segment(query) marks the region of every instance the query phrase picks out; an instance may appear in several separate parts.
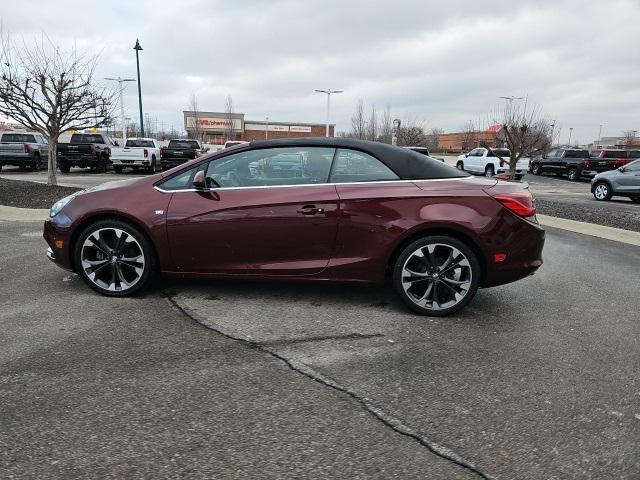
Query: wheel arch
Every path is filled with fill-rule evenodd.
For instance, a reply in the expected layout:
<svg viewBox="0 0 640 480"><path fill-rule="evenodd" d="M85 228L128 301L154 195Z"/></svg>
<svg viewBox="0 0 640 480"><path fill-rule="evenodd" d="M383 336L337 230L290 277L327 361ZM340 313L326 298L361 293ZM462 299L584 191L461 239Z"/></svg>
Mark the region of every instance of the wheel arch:
<svg viewBox="0 0 640 480"><path fill-rule="evenodd" d="M477 241L469 234L463 230L451 226L431 225L424 225L411 232L400 241L393 249L387 260L387 273L392 272L395 263L404 248L418 239L430 236L440 235L452 237L462 242L470 248L476 256L481 266L481 272L480 285L482 285L486 275L488 263L484 254Z"/></svg>

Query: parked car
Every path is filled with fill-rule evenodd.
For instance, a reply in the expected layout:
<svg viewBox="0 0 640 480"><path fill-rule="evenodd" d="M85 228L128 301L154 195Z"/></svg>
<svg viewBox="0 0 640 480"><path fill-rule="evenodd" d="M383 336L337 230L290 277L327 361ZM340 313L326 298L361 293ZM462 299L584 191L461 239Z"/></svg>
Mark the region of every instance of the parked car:
<svg viewBox="0 0 640 480"><path fill-rule="evenodd" d="M167 147L162 147L160 152L162 169L167 169L182 164L189 160L197 158L207 152L208 150L199 140L187 139L172 139L169 142Z"/></svg>
<svg viewBox="0 0 640 480"><path fill-rule="evenodd" d="M535 175L540 175L544 173L554 173L558 175L566 175L570 181L576 181L583 177L592 177L601 172L611 170L615 168L615 162L613 159L599 158L591 158L587 150L579 149L575 149L555 148L544 155L531 161L531 172Z"/></svg>
<svg viewBox="0 0 640 480"><path fill-rule="evenodd" d="M159 272L169 275L229 278L233 277L383 283L388 274L401 298L412 310L425 315L448 315L461 309L473 298L477 289L509 283L533 274L541 265L545 233L536 220L533 199L526 185L473 177L416 152L376 142L335 138L301 138L257 142L203 156L162 175L113 182L64 198L53 206L44 227L48 257L63 268L77 272L89 287L107 296L127 296L145 288ZM261 166L285 156L304 170L301 176L266 176Z"/></svg>
<svg viewBox="0 0 640 480"><path fill-rule="evenodd" d="M49 148L47 140L41 134L33 132L6 132L0 132L0 171L4 165L9 165L18 166L22 169L29 168L35 172L46 166L48 160Z"/></svg>
<svg viewBox="0 0 640 480"><path fill-rule="evenodd" d="M402 148L405 148L414 151L428 157L436 159L436 160L444 162L444 158L431 156L429 151L427 147L415 146L406 146Z"/></svg>
<svg viewBox="0 0 640 480"><path fill-rule="evenodd" d="M635 203L640 203L640 160L636 160L628 164L617 169L597 174L591 181L591 191L596 200L603 201L610 200L612 196L624 196L628 197Z"/></svg>
<svg viewBox="0 0 640 480"><path fill-rule="evenodd" d="M603 149L590 152L590 157L598 159L614 159L613 168L618 168L627 164L631 162L633 157L628 156L631 153L625 150L617 149Z"/></svg>
<svg viewBox="0 0 640 480"><path fill-rule="evenodd" d="M232 146L244 144L250 142L242 141L226 141L223 146L223 148L228 148Z"/></svg>
<svg viewBox="0 0 640 480"><path fill-rule="evenodd" d="M61 172L68 173L73 166L84 168L89 168L93 171L100 173L106 172L110 164L111 148L119 145L105 133L77 133L72 135L69 143L59 143L57 150L57 165Z"/></svg>
<svg viewBox="0 0 640 480"><path fill-rule="evenodd" d="M136 170L143 168L150 173L154 173L160 169L160 145L158 141L152 138L141 138L128 138L125 143L124 147L113 147L111 154L111 159L115 173L121 173L125 167L130 167Z"/></svg>
<svg viewBox="0 0 640 480"><path fill-rule="evenodd" d="M476 174L482 174L488 177L509 172L510 149L500 148L491 149L479 147L459 156L456 163L456 167L461 170ZM529 158L520 158L517 163L516 168L516 178L521 179L527 172L529 165Z"/></svg>

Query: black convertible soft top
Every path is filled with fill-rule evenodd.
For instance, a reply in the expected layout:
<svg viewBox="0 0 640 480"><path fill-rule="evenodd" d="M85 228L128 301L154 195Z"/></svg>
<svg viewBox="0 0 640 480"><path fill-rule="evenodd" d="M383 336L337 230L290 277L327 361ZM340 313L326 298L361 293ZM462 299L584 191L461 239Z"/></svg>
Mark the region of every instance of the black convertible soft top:
<svg viewBox="0 0 640 480"><path fill-rule="evenodd" d="M367 153L379 159L395 172L400 178L408 180L415 179L437 179L467 177L467 173L458 170L439 161L408 149L397 147L382 143L348 138L324 137L303 137L296 138L256 141L241 146L231 147L235 150L281 147L314 146L332 148L347 148Z"/></svg>

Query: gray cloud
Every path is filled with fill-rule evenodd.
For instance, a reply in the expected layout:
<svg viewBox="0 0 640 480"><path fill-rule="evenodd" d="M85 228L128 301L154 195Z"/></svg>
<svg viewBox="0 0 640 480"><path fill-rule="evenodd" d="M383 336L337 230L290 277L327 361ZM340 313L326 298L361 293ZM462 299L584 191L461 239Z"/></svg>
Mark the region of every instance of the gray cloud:
<svg viewBox="0 0 640 480"><path fill-rule="evenodd" d="M201 109L222 110L226 94L232 94L238 111L246 112L248 118L324 122L324 98L312 91L316 88L342 88L346 92L334 99L332 117L340 129L349 129L351 111L359 97L381 109L390 104L395 116L422 121L426 126L455 130L471 119L489 123L488 113L499 107L501 95L528 95L529 101L540 106L550 119L556 119L566 133L573 126L574 137L587 142L597 136L599 124L604 123L603 134L616 135L627 129L640 129L636 113L640 105L635 30L640 21L640 8L636 1L587 2L576 0L554 1L405 1L387 2L325 1L320 3L296 1L132 1L121 0L84 5L76 2L39 0L28 2L12 2L3 9L3 24L14 36L35 37L43 30L62 47L75 46L87 52L102 52L98 76L135 76L135 58L132 48L137 36L142 44L142 80L145 112L168 125L180 126L190 94L196 93ZM124 101L131 117L136 117L136 91L130 84Z"/></svg>

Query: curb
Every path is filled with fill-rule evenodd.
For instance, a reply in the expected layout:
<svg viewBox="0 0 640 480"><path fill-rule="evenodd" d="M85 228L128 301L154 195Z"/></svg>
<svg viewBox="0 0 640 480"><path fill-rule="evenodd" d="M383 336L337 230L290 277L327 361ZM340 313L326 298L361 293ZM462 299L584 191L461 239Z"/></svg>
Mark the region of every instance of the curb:
<svg viewBox="0 0 640 480"><path fill-rule="evenodd" d="M638 232L617 228L582 222L556 217L538 214L537 217L541 225L548 227L556 228L572 232L636 246L640 246L640 232Z"/></svg>
<svg viewBox="0 0 640 480"><path fill-rule="evenodd" d="M27 222L44 221L49 215L49 209L36 209L20 208L0 205L0 221L16 221Z"/></svg>

